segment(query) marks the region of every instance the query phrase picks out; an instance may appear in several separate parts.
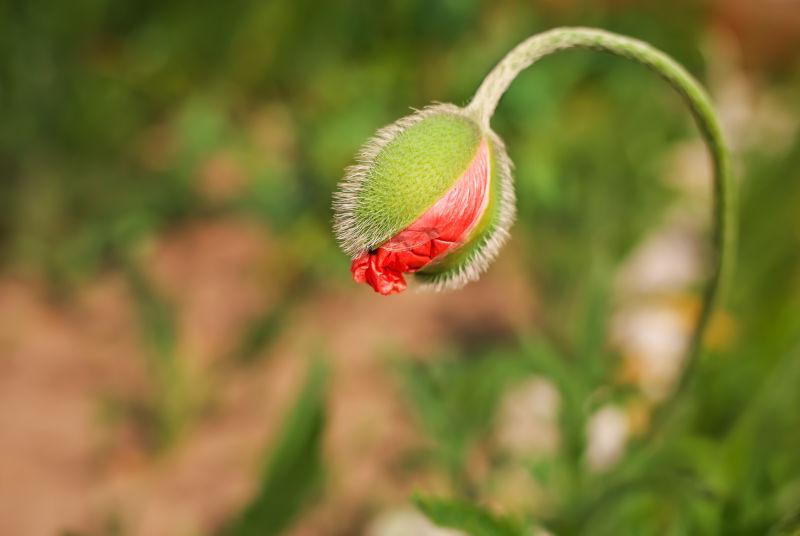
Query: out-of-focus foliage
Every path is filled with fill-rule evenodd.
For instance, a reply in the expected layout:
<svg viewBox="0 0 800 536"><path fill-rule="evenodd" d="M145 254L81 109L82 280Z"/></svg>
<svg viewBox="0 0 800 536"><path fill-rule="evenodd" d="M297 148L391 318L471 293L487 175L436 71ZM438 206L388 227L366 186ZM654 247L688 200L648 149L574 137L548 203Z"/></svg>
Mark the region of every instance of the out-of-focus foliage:
<svg viewBox="0 0 800 536"><path fill-rule="evenodd" d="M721 322L722 343L710 344L669 425L653 436L633 431L623 458L602 471L590 469L586 454L593 417L607 406L652 414L636 387L620 378L621 351L607 341L615 306L614 274L686 193L665 179L678 149L698 139L680 100L648 71L612 57L577 51L550 58L518 77L501 103L492 125L506 140L515 170L520 216L505 254L517 257L538 300L536 323L509 337L487 333L467 343L457 335L443 352L412 363L395 348L391 369L428 443L411 457L406 469L441 474L455 502L421 502L431 519L477 534L512 534L498 511L558 534L792 534L800 530L800 181L800 59L796 53L741 68L715 44L726 2L527 2L240 0L218 3L91 0L34 0L0 4L0 260L6 270L44 278L59 298L106 270L121 270L134 296L154 388L143 414L156 448L168 449L203 408L177 354L173 307L144 274L143 260L156 237L185 222L234 216L254 220L268 230L281 257L265 270L277 289L276 303L254 319L227 360L230 367L248 367L289 323L297 306L312 307L318 289L350 289L347 259L337 250L330 232L330 194L359 145L381 126L434 100L464 104L493 64L520 39L556 25L594 25L647 40L672 55L707 85L729 123L744 116L744 130L731 127L740 179L741 236L736 274ZM318 486L324 464L319 443L324 433L324 371L314 368L262 475L253 502L226 524L233 534L275 534L291 525ZM520 380L544 377L559 394L557 449L528 456L507 453L494 436L504 397ZM735 98L740 77L753 81L759 98ZM691 182L705 171L696 167L678 173ZM524 487L505 486L509 473L529 483ZM780 103L770 115L757 105L761 100ZM707 201L700 193L699 212L705 214Z"/></svg>
<svg viewBox="0 0 800 536"><path fill-rule="evenodd" d="M520 536L524 532L512 522L504 519L498 519L487 512L470 504L456 501L417 497L415 501L419 508L431 519L441 526L461 530L468 534L476 536Z"/></svg>
<svg viewBox="0 0 800 536"><path fill-rule="evenodd" d="M258 493L223 534L234 536L258 535L263 536L279 534L287 527L319 488L322 477L321 442L325 420L326 370L322 361L315 361L291 414L284 425L282 435L274 447L263 475Z"/></svg>

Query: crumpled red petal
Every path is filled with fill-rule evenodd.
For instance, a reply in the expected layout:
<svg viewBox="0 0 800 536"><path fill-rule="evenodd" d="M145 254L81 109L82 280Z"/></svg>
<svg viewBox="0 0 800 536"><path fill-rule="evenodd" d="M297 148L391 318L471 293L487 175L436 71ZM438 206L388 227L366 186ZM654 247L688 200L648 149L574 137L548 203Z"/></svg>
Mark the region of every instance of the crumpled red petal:
<svg viewBox="0 0 800 536"><path fill-rule="evenodd" d="M407 286L403 273L412 273L423 268L449 251L463 244L482 216L488 204L489 195L489 152L487 142L483 139L470 166L451 189L416 221L375 250L365 252L352 261L351 270L354 281L369 284L378 294L387 295L402 292Z"/></svg>

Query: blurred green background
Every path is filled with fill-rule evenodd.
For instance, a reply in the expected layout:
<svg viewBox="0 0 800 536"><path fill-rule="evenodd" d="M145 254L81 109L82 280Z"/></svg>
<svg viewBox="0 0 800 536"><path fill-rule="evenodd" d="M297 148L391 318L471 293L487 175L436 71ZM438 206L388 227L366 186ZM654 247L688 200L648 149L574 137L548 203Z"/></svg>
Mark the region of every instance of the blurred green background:
<svg viewBox="0 0 800 536"><path fill-rule="evenodd" d="M467 534L800 534L800 7L788 0L628 1L232 1L223 3L30 0L0 4L0 486L0 533L23 535L241 534L443 536L430 520ZM492 123L515 161L519 214L510 243L484 279L454 294L408 293L385 300L350 281L349 263L330 235L331 194L357 149L376 129L434 100L464 105L495 62L526 36L559 25L595 26L644 39L678 59L710 90L735 153L741 226L737 270L726 301L714 319L697 373L666 427L651 428L653 412L669 396L692 325L705 272L710 174L703 146L684 106L663 82L641 67L598 53L573 51L547 59L519 77L502 101Z"/></svg>

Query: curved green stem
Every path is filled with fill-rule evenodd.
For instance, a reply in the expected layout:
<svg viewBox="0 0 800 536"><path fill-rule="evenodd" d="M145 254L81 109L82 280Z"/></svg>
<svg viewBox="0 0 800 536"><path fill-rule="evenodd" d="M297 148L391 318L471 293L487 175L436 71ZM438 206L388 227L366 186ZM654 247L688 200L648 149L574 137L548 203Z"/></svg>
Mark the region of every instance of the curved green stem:
<svg viewBox="0 0 800 536"><path fill-rule="evenodd" d="M592 28L557 28L534 36L522 42L503 58L484 80L466 110L488 131L490 119L500 99L510 84L520 72L542 58L558 51L574 48L586 48L602 51L633 60L648 67L664 79L681 95L691 111L711 154L714 168L712 250L711 274L704 290L702 305L689 347L683 370L672 399L662 406L661 414L666 414L692 377L710 315L728 279L735 248L732 171L728 152L719 123L709 98L698 82L680 65L666 54L639 40Z"/></svg>

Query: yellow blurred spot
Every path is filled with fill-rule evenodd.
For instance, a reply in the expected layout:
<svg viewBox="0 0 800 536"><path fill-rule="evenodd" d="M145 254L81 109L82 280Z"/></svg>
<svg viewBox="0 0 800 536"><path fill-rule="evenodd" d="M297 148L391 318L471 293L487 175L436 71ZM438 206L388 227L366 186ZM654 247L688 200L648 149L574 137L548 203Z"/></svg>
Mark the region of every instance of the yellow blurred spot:
<svg viewBox="0 0 800 536"><path fill-rule="evenodd" d="M628 425L631 436L643 436L650 426L652 406L644 399L635 399L628 403L625 409L628 419Z"/></svg>

